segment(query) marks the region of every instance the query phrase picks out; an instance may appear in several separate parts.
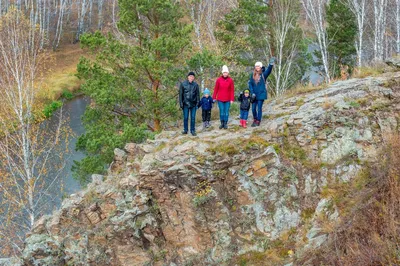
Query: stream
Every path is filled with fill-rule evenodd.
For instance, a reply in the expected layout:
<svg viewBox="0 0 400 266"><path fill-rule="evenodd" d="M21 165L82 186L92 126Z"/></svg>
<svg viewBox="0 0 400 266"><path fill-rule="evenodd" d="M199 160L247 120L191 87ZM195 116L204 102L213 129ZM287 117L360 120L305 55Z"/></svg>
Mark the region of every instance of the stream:
<svg viewBox="0 0 400 266"><path fill-rule="evenodd" d="M60 195L60 202L63 195L69 195L81 189L79 182L73 178L71 169L74 160L77 161L81 160L85 155L79 151L75 151L75 148L78 137L84 133L85 131L81 118L85 112L86 106L90 103L90 99L85 96L78 96L69 101L65 102L62 109L57 110L58 113L62 110L63 114L63 118L67 121L66 126L70 129L72 134L69 134L67 142L66 153L64 154L65 162L65 167L62 173L63 187L62 195ZM50 126L55 126L58 122L58 117L57 113L49 120ZM65 145L65 143L60 143L60 145Z"/></svg>

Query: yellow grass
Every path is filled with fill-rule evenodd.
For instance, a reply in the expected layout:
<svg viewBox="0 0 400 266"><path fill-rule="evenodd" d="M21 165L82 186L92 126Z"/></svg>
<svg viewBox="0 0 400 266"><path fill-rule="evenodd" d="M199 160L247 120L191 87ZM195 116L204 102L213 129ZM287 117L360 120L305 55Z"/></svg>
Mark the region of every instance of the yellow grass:
<svg viewBox="0 0 400 266"><path fill-rule="evenodd" d="M63 47L57 51L51 53L51 59L48 63L48 71L43 78L41 85L42 91L41 89L40 97L44 100L54 100L60 97L63 91L66 90L73 92L79 89L81 83L75 75L77 72L76 67L79 61L79 59L83 54L82 48L81 50L78 43L73 45L63 45Z"/></svg>
<svg viewBox="0 0 400 266"><path fill-rule="evenodd" d="M377 76L383 73L387 70L387 66L383 63L379 64L377 64L370 66L362 67L354 69L352 76L352 78L363 78L371 76Z"/></svg>

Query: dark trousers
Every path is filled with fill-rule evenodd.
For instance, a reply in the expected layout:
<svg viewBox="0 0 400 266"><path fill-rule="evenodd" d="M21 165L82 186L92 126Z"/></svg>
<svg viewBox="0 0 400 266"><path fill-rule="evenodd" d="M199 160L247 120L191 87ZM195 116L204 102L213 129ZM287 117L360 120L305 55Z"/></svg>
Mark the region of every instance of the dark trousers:
<svg viewBox="0 0 400 266"><path fill-rule="evenodd" d="M248 118L249 111L247 110L240 110L240 119L242 119L247 120Z"/></svg>
<svg viewBox="0 0 400 266"><path fill-rule="evenodd" d="M209 122L211 119L211 110L206 110L202 109L202 121L205 122Z"/></svg>
<svg viewBox="0 0 400 266"><path fill-rule="evenodd" d="M256 100L256 101L252 103L252 111L254 120L256 120L261 121L262 115L262 108L264 100Z"/></svg>
<svg viewBox="0 0 400 266"><path fill-rule="evenodd" d="M183 110L184 122L184 131L187 132L188 132L188 125L189 111L190 113L190 132L195 132L195 122L196 112L197 106L189 108L191 107L184 106Z"/></svg>

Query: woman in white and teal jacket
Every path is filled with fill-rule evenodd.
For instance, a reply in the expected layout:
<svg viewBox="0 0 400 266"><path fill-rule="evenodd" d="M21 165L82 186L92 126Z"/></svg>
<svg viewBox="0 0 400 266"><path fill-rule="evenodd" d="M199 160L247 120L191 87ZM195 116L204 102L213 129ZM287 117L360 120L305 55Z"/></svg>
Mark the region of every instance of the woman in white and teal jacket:
<svg viewBox="0 0 400 266"><path fill-rule="evenodd" d="M272 70L275 60L274 56L269 60L269 65L266 69L261 62L256 62L255 65L254 72L250 76L248 84L251 96L253 101L252 106L252 111L254 120L252 125L252 127L259 126L262 116L262 111L263 103L268 97L266 86L266 80L270 74Z"/></svg>

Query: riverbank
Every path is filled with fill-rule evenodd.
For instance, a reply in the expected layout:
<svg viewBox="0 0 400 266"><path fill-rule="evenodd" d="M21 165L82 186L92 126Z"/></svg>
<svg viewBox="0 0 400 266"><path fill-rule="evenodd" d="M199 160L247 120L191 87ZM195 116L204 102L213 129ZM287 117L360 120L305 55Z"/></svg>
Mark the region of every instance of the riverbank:
<svg viewBox="0 0 400 266"><path fill-rule="evenodd" d="M80 48L79 44L72 44L68 45L64 45L58 50L54 52L51 52L49 63L48 71L45 75L42 81L42 89L40 95L43 99L53 100L57 100L61 97L63 93L68 92L75 92L80 89L81 81L76 77L77 69L77 65L79 62L80 57L84 55L84 51Z"/></svg>

